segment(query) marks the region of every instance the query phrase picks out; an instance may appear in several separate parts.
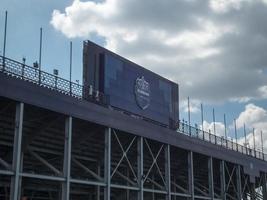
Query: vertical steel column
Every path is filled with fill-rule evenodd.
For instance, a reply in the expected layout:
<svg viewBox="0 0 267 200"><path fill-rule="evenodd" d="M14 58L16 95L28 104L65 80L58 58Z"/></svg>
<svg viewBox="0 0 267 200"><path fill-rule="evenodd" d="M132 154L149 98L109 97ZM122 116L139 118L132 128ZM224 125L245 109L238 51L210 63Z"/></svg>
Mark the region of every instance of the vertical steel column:
<svg viewBox="0 0 267 200"><path fill-rule="evenodd" d="M19 188L21 187L19 183L21 178L20 176L21 168L21 147L22 137L23 121L24 107L24 103L17 103L16 106L15 128L14 138L13 155L12 170L14 171L14 175L11 179L10 198L10 200L17 200L20 198L19 195Z"/></svg>
<svg viewBox="0 0 267 200"><path fill-rule="evenodd" d="M189 187L189 191L191 195L191 199L194 200L195 196L194 198L194 175L193 160L193 152L191 151L189 152L188 153L188 177L189 183L188 181Z"/></svg>
<svg viewBox="0 0 267 200"><path fill-rule="evenodd" d="M171 200L171 173L170 169L171 171L170 164L170 145L168 144L169 145L165 145L165 175L166 185L166 189L167 193L166 200Z"/></svg>
<svg viewBox="0 0 267 200"><path fill-rule="evenodd" d="M237 195L239 200L241 200L243 195L242 194L242 190L241 175L241 168L239 164L237 167L236 173L237 181L236 179L237 183L236 181L237 185Z"/></svg>
<svg viewBox="0 0 267 200"><path fill-rule="evenodd" d="M127 187L126 192L126 200L130 200L130 191ZM127 171L126 170L127 178L129 178L130 172L129 174L129 169L128 168L126 169ZM127 186L129 186L129 182L127 180Z"/></svg>
<svg viewBox="0 0 267 200"><path fill-rule="evenodd" d="M225 161L223 160L221 161L220 162L220 173L221 189L221 196L222 200L226 200L226 188L225 173Z"/></svg>
<svg viewBox="0 0 267 200"><path fill-rule="evenodd" d="M174 193L177 193L177 188L176 190L177 187L175 185L174 189ZM176 195L174 195L173 198L173 200L177 200ZM176 185L176 181L177 181L175 177L174 178L174 182Z"/></svg>
<svg viewBox="0 0 267 200"><path fill-rule="evenodd" d="M64 200L69 200L70 198L70 181L71 163L71 154L72 136L72 118L71 116L67 116L65 120L65 136L64 155L64 159L63 174L65 181L62 185L62 190L61 199Z"/></svg>
<svg viewBox="0 0 267 200"><path fill-rule="evenodd" d="M96 200L100 200L100 196L101 192L100 190L100 186L97 186L97 190L96 195L96 197L97 195ZM97 175L100 176L101 176L101 170L100 163L98 163L97 170Z"/></svg>
<svg viewBox="0 0 267 200"><path fill-rule="evenodd" d="M155 178L153 173L152 178L152 183L153 181L152 188L152 192L153 190L152 195L152 199L150 200L155 200L155 194L154 189L155 191L155 184L154 186Z"/></svg>
<svg viewBox="0 0 267 200"><path fill-rule="evenodd" d="M213 158L211 157L210 156L208 161L209 175L209 193L211 197L212 200L214 199L214 184L213 169Z"/></svg>
<svg viewBox="0 0 267 200"><path fill-rule="evenodd" d="M263 199L267 199L267 174L266 173L262 173L263 177L263 183L262 188L263 186L262 190L263 188L262 192L263 190Z"/></svg>
<svg viewBox="0 0 267 200"><path fill-rule="evenodd" d="M139 137L141 138L138 138L138 151L137 149L138 155L138 179L139 189L138 196L138 200L143 200L143 137Z"/></svg>
<svg viewBox="0 0 267 200"><path fill-rule="evenodd" d="M104 165L105 164L104 168L105 172L105 180L106 186L104 192L104 200L110 200L110 195L111 191L110 187L111 177L110 179L111 162L111 127L110 129L109 127L105 129L105 161Z"/></svg>
<svg viewBox="0 0 267 200"><path fill-rule="evenodd" d="M21 153L20 166L21 171L23 168L23 161L24 157L24 153L23 150ZM21 177L19 180L19 184L18 197L20 197L21 196L21 192L22 188L21 187L22 181Z"/></svg>
<svg viewBox="0 0 267 200"><path fill-rule="evenodd" d="M263 199L267 199L267 174L264 172L262 172L261 176L262 174L262 181L263 179L262 184L262 193Z"/></svg>

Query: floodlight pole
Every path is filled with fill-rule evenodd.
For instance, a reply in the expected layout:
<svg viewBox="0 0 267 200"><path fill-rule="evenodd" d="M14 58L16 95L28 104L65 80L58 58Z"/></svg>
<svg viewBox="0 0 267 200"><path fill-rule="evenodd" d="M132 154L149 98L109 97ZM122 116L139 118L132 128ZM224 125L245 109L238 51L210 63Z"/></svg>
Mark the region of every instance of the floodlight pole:
<svg viewBox="0 0 267 200"><path fill-rule="evenodd" d="M213 127L214 135L216 135L216 131L215 118L215 111L213 107Z"/></svg>
<svg viewBox="0 0 267 200"><path fill-rule="evenodd" d="M204 134L204 118L203 109L203 105L201 102L201 120L202 126L203 136Z"/></svg>
<svg viewBox="0 0 267 200"><path fill-rule="evenodd" d="M225 129L224 132L225 136L225 140L227 140L227 135L226 122L226 115L224 113L224 125Z"/></svg>
<svg viewBox="0 0 267 200"><path fill-rule="evenodd" d="M39 68L41 71L41 67L42 55L42 26L40 29L40 39L39 52Z"/></svg>
<svg viewBox="0 0 267 200"><path fill-rule="evenodd" d="M225 133L224 132L225 136L226 148L228 148L228 139L227 134L226 121L226 114L224 114L224 123L225 131L224 129Z"/></svg>
<svg viewBox="0 0 267 200"><path fill-rule="evenodd" d="M188 118L189 132L190 137L191 135L191 122L190 109L190 100L188 95Z"/></svg>
<svg viewBox="0 0 267 200"><path fill-rule="evenodd" d="M246 127L244 122L244 134L245 142L246 154L247 152L247 140Z"/></svg>
<svg viewBox="0 0 267 200"><path fill-rule="evenodd" d="M264 151L263 138L263 132L261 130L261 145L262 151L263 159L264 161Z"/></svg>
<svg viewBox="0 0 267 200"><path fill-rule="evenodd" d="M254 156L256 156L256 149L255 136L255 128L253 128L253 138L254 152Z"/></svg>
<svg viewBox="0 0 267 200"><path fill-rule="evenodd" d="M236 119L234 119L234 126L235 136L236 144L236 148L238 148L237 143L237 130Z"/></svg>
<svg viewBox="0 0 267 200"><path fill-rule="evenodd" d="M41 66L42 56L42 26L40 29L40 37L39 52L39 85L41 82L41 68L42 64Z"/></svg>
<svg viewBox="0 0 267 200"><path fill-rule="evenodd" d="M6 48L6 44L7 30L7 23L8 13L9 12L5 11L5 19L4 34L4 39L3 54L3 71L5 67L5 60Z"/></svg>
<svg viewBox="0 0 267 200"><path fill-rule="evenodd" d="M70 43L70 75L69 79L70 83L70 95L72 92L72 40Z"/></svg>

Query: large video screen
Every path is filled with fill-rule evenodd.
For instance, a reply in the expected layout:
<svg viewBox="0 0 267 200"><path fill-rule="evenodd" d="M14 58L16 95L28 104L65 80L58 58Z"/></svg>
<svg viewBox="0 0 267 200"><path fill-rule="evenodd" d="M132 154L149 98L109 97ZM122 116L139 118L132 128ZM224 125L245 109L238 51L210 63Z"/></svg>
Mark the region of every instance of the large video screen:
<svg viewBox="0 0 267 200"><path fill-rule="evenodd" d="M178 84L160 76L108 50L90 41L84 41L83 56L83 84L87 86L92 86L94 89L104 93L108 103L111 107L120 109L132 114L163 124L175 129L175 122L177 122L179 117L178 100Z"/></svg>
<svg viewBox="0 0 267 200"><path fill-rule="evenodd" d="M103 57L104 59L103 65L104 88L103 86L104 93L108 96L110 105L121 109L144 117L164 124L169 125L171 120L174 120L178 118L177 102L178 94L178 85L155 74L133 63L126 61L115 55L105 53Z"/></svg>

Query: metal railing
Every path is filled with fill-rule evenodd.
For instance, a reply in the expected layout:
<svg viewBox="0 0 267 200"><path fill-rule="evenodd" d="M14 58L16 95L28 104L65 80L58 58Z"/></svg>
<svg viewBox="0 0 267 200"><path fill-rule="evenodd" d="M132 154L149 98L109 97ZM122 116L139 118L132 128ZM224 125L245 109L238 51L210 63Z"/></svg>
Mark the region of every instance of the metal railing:
<svg viewBox="0 0 267 200"><path fill-rule="evenodd" d="M55 75L39 70L39 68L33 67L2 56L0 56L0 72L12 77L24 80L40 86L46 88L56 91L75 98L82 99L96 103L102 105L108 105L108 98L103 93L93 90L92 86L84 86L59 77ZM243 154L267 161L267 154L257 150L246 147L232 141L216 135L201 130L197 127L193 127L183 122L179 122L179 127L177 131L182 133L191 137L197 138L225 148L239 152Z"/></svg>
<svg viewBox="0 0 267 200"><path fill-rule="evenodd" d="M267 161L267 155L263 152L256 149L244 146L237 143L232 140L227 139L223 137L215 135L209 132L204 131L197 127L189 126L187 123L179 121L179 127L177 131L186 135L190 137L192 137L200 139L225 148L228 149L239 152L240 153L266 161Z"/></svg>
<svg viewBox="0 0 267 200"><path fill-rule="evenodd" d="M33 67L2 56L0 56L0 72L13 77L36 84L42 87L50 89L79 99L85 99L89 101L103 105L107 105L107 100L106 96L102 93L98 91L93 90L93 86L84 86L59 77L55 75L42 71L37 67Z"/></svg>

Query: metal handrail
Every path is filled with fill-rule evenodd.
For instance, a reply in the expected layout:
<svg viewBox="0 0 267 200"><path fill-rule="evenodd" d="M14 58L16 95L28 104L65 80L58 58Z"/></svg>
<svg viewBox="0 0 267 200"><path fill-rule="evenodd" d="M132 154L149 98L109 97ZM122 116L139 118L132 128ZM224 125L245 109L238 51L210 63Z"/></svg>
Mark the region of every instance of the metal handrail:
<svg viewBox="0 0 267 200"><path fill-rule="evenodd" d="M197 138L225 148L250 156L254 157L261 160L267 161L267 156L264 152L241 145L233 141L217 135L202 130L198 127L189 126L187 123L180 121L179 123L179 127L177 131L190 137Z"/></svg>
<svg viewBox="0 0 267 200"><path fill-rule="evenodd" d="M70 82L70 81L49 73L42 71L37 67L30 66L20 62L11 59L6 57L0 56L0 72L4 73L4 74L36 84L42 87L50 89L79 99L85 99L92 102L104 105L108 104L107 103L107 99L105 95L99 91L93 90L92 86L84 86L74 82Z"/></svg>
<svg viewBox="0 0 267 200"><path fill-rule="evenodd" d="M55 75L42 71L38 68L27 65L24 63L19 62L6 57L0 56L0 72L13 77L39 85L39 86L53 90L75 98L82 99L103 105L108 105L108 99L106 95L93 89L92 86L84 86L59 77ZM199 129L198 127L192 127L185 123L180 121L179 123L179 127L177 131L182 133L191 137L197 138L223 147L229 149L239 152L243 154L267 161L267 155L263 152L243 146L239 144L227 139L210 133Z"/></svg>

